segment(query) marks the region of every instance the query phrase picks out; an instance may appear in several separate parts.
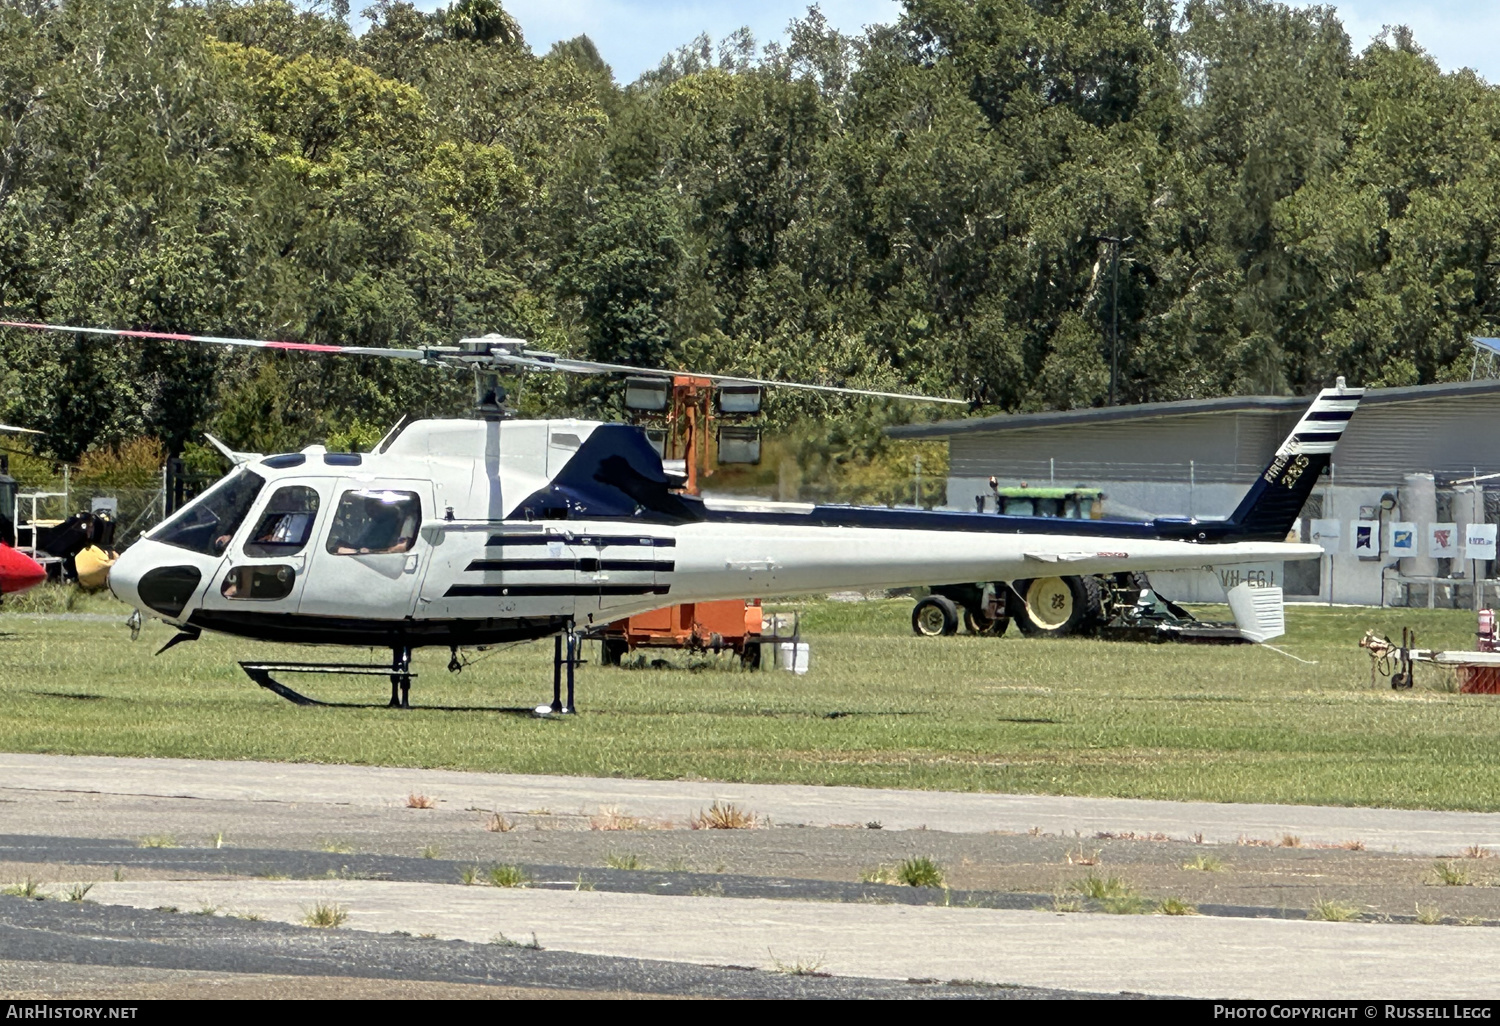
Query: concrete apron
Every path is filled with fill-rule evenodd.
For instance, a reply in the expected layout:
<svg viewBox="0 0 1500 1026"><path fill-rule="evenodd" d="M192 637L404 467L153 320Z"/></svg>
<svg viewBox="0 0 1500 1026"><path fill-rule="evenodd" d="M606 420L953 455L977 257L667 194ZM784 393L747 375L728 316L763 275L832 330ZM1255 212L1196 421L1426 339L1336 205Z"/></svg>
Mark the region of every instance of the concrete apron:
<svg viewBox="0 0 1500 1026"><path fill-rule="evenodd" d="M1500 930L1456 927L1034 912L962 908L845 904L536 890L368 881L100 882L88 899L142 908L174 906L182 913L257 914L266 919L299 924L318 903L336 904L349 913L343 929L406 933L483 943L502 935L514 941L581 953L774 970L800 964L838 975L876 978L958 980L1100 992L1122 991L1208 998L1311 999L1492 998L1500 987Z"/></svg>
<svg viewBox="0 0 1500 1026"><path fill-rule="evenodd" d="M74 792L286 803L295 802L388 808L404 805L408 793L422 793L451 809L478 808L517 813L540 807L587 816L609 807L627 815L682 823L714 801L730 802L781 825L848 826L877 822L887 829L928 829L964 833L1041 831L1055 834L1134 833L1229 844L1241 839L1274 841L1291 833L1307 844L1338 844L1360 840L1369 850L1393 850L1413 854L1453 855L1474 844L1500 848L1500 813L1484 813L1256 804L1231 804L809 786L522 775L358 766L43 755L0 753L0 779L6 787L47 792Z"/></svg>

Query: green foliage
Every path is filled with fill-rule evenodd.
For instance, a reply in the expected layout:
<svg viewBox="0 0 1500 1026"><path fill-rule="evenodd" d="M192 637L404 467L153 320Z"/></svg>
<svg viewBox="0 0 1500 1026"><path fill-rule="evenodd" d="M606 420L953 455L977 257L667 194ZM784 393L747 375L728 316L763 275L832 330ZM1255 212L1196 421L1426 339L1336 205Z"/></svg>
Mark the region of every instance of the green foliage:
<svg viewBox="0 0 1500 1026"><path fill-rule="evenodd" d="M1331 8L1234 0L908 0L896 24L846 37L812 7L779 42L760 48L746 31L681 47L640 80L620 87L587 35L533 54L501 0L461 0L430 14L403 0L378 0L354 35L344 0L305 6L283 0L68 0L0 9L0 310L19 318L375 346L436 344L492 330L598 358L963 396L983 411L1067 408L1105 403L1116 358L1122 402L1312 389L1342 372L1353 383L1395 385L1447 380L1467 372L1467 335L1494 332L1500 215L1500 95L1469 71L1446 74L1399 28L1356 54ZM241 450L288 450L317 441L358 448L402 415L455 415L467 408L468 382L415 366L0 331L0 419L43 429L36 453L69 463L149 437L200 465L205 427ZM777 490L811 497L910 502L913 459L879 441L881 427L934 411L787 392L769 397L766 421L783 443L772 471ZM528 381L517 391L525 414L616 414L619 399L601 382Z"/></svg>

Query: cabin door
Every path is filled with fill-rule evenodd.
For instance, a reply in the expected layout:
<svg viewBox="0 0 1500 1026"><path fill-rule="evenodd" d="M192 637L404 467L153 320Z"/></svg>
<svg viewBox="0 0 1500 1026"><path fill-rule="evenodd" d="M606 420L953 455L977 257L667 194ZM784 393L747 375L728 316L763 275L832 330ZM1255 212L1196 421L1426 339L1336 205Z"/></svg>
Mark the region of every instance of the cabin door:
<svg viewBox="0 0 1500 1026"><path fill-rule="evenodd" d="M229 543L217 575L205 593L203 603L204 610L239 613L296 613L301 602L316 542L327 522L327 505L333 482L326 479L284 479L263 490L263 495L236 539Z"/></svg>
<svg viewBox="0 0 1500 1026"><path fill-rule="evenodd" d="M433 548L420 528L433 511L432 482L396 479L355 480L343 479L336 483L326 524L321 530L299 609L300 614L359 619L404 620L413 613L419 587Z"/></svg>

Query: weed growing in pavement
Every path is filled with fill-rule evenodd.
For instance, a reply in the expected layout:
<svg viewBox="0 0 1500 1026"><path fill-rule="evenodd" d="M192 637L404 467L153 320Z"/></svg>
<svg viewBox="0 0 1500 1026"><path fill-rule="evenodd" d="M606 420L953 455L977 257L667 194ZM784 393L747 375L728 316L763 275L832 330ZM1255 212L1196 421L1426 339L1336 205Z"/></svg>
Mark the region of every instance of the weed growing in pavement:
<svg viewBox="0 0 1500 1026"><path fill-rule="evenodd" d="M1145 911L1146 904L1135 888L1122 878L1115 876L1103 877L1091 872L1082 880L1071 885L1071 889L1099 903L1104 912L1115 914L1137 914Z"/></svg>
<svg viewBox="0 0 1500 1026"><path fill-rule="evenodd" d="M498 946L540 951L545 949L539 944L536 934L532 933L531 938L529 942L518 941L508 937L504 933L496 933L488 943Z"/></svg>
<svg viewBox="0 0 1500 1026"><path fill-rule="evenodd" d="M858 882L862 883L883 884L895 884L895 868L889 865L882 864L872 867L866 867L861 869L858 876Z"/></svg>
<svg viewBox="0 0 1500 1026"><path fill-rule="evenodd" d="M574 890L580 892L587 891L591 892L595 890L595 886L593 882L587 879L580 873L575 884Z"/></svg>
<svg viewBox="0 0 1500 1026"><path fill-rule="evenodd" d="M724 889L721 882L715 882L712 887L700 888L696 888L691 891L692 896L699 897L724 897Z"/></svg>
<svg viewBox="0 0 1500 1026"><path fill-rule="evenodd" d="M826 957L821 955L814 958L784 961L776 956L772 950L768 948L768 953L771 959L773 971L794 976L820 976L824 977L831 975L821 971L826 964Z"/></svg>
<svg viewBox="0 0 1500 1026"><path fill-rule="evenodd" d="M701 811L689 821L692 829L751 829L762 825L762 818L751 812L741 809L733 803L721 803L716 801L706 810Z"/></svg>
<svg viewBox="0 0 1500 1026"><path fill-rule="evenodd" d="M1461 926L1485 926L1486 920L1481 916L1458 917L1457 924Z"/></svg>
<svg viewBox="0 0 1500 1026"><path fill-rule="evenodd" d="M1362 851L1366 850L1366 844L1362 840L1354 839L1341 842L1334 846L1340 849L1354 851Z"/></svg>
<svg viewBox="0 0 1500 1026"><path fill-rule="evenodd" d="M531 882L531 878L527 872L519 866L508 864L500 864L491 867L488 872L490 881L495 887L512 888L528 887Z"/></svg>
<svg viewBox="0 0 1500 1026"><path fill-rule="evenodd" d="M1467 886L1471 884L1468 868L1452 862L1438 861L1433 864L1433 879L1437 885L1446 886Z"/></svg>
<svg viewBox="0 0 1500 1026"><path fill-rule="evenodd" d="M895 875L898 882L907 886L920 887L940 888L944 886L944 874L939 864L928 856L918 856L905 860L897 866Z"/></svg>
<svg viewBox="0 0 1500 1026"><path fill-rule="evenodd" d="M1174 897L1168 897L1160 902L1156 909L1156 914L1171 916L1189 916L1199 914L1196 906L1182 899Z"/></svg>
<svg viewBox="0 0 1500 1026"><path fill-rule="evenodd" d="M1080 841L1076 852L1070 851L1065 853L1065 860L1068 865L1095 866L1102 862L1102 849L1095 849L1091 852L1086 853Z"/></svg>
<svg viewBox="0 0 1500 1026"><path fill-rule="evenodd" d="M42 892L40 883L29 875L22 883L11 885L0 890L0 894L21 897L29 899L44 900L47 896Z"/></svg>
<svg viewBox="0 0 1500 1026"><path fill-rule="evenodd" d="M209 839L211 846L216 849L223 849L225 835L223 831L219 831L212 835Z"/></svg>
<svg viewBox="0 0 1500 1026"><path fill-rule="evenodd" d="M1473 859L1483 859L1492 857L1492 853L1490 849L1481 845L1475 844L1469 846L1462 851L1461 857Z"/></svg>
<svg viewBox="0 0 1500 1026"><path fill-rule="evenodd" d="M190 914L207 917L212 917L217 915L220 910L219 907L208 902L204 901L200 905L198 909L195 910Z"/></svg>
<svg viewBox="0 0 1500 1026"><path fill-rule="evenodd" d="M482 875L482 870L477 866L467 866L460 869L460 876L462 884L472 886L479 882Z"/></svg>
<svg viewBox="0 0 1500 1026"><path fill-rule="evenodd" d="M436 859L440 857L442 853L440 846L434 844L430 844L420 849L420 856L425 859Z"/></svg>
<svg viewBox="0 0 1500 1026"><path fill-rule="evenodd" d="M1307 914L1307 919L1311 920L1331 922L1348 922L1358 919L1363 912L1358 906L1338 900L1317 898L1313 903Z"/></svg>
<svg viewBox="0 0 1500 1026"><path fill-rule="evenodd" d="M611 869L624 870L639 870L647 868L637 855L633 853L623 853L609 852L606 856L606 866Z"/></svg>
<svg viewBox="0 0 1500 1026"><path fill-rule="evenodd" d="M414 809L435 809L437 804L435 800L428 796L411 792L406 799L406 807Z"/></svg>
<svg viewBox="0 0 1500 1026"><path fill-rule="evenodd" d="M515 823L496 811L488 816L484 823L485 829L491 832L509 832L515 829Z"/></svg>
<svg viewBox="0 0 1500 1026"><path fill-rule="evenodd" d="M1060 892L1053 894L1051 907L1038 906L1037 911L1050 911L1061 914L1066 913L1078 913L1084 910L1082 902L1075 897Z"/></svg>
<svg viewBox="0 0 1500 1026"><path fill-rule="evenodd" d="M226 911L226 917L246 921L263 921L264 917L261 913L250 911Z"/></svg>
<svg viewBox="0 0 1500 1026"><path fill-rule="evenodd" d="M1415 922L1422 925L1435 925L1441 923L1444 917L1440 908L1436 906L1424 906L1420 903L1415 904Z"/></svg>
<svg viewBox="0 0 1500 1026"><path fill-rule="evenodd" d="M1289 833L1283 835L1277 846L1291 848L1299 848L1303 847L1303 843L1300 837Z"/></svg>
<svg viewBox="0 0 1500 1026"><path fill-rule="evenodd" d="M76 883L71 886L66 894L66 900L72 902L83 902L90 891L91 891L95 883Z"/></svg>
<svg viewBox="0 0 1500 1026"><path fill-rule="evenodd" d="M1214 856L1210 855L1198 855L1192 860L1182 864L1182 869L1210 872L1216 872L1223 871L1225 867L1223 861Z"/></svg>
<svg viewBox="0 0 1500 1026"><path fill-rule="evenodd" d="M113 880L116 882L121 882L125 880L125 875L122 867L116 866L113 871Z"/></svg>
<svg viewBox="0 0 1500 1026"><path fill-rule="evenodd" d="M327 929L333 929L342 926L349 918L349 911L342 906L331 902L317 901L311 909L304 909L303 923L309 927Z"/></svg>
<svg viewBox="0 0 1500 1026"><path fill-rule="evenodd" d="M341 854L351 854L355 851L352 843L346 840L335 838L324 838L319 841L320 850L326 853Z"/></svg>
<svg viewBox="0 0 1500 1026"><path fill-rule="evenodd" d="M591 830L602 831L615 831L649 829L651 825L641 818L624 814L614 807L603 807L594 815L589 818L589 825Z"/></svg>
<svg viewBox="0 0 1500 1026"><path fill-rule="evenodd" d="M161 834L159 835L150 835L140 838L138 846L142 848L156 848L160 849L175 848L179 846L175 836L170 834Z"/></svg>

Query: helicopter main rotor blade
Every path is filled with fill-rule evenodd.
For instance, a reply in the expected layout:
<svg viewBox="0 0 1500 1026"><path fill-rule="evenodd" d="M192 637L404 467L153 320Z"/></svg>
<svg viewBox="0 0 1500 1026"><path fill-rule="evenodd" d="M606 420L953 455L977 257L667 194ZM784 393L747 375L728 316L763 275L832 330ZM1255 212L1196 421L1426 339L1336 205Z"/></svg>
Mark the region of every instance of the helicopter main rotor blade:
<svg viewBox="0 0 1500 1026"><path fill-rule="evenodd" d="M907 393L891 392L748 377L744 376L668 370L572 359L551 354L525 353L521 354L497 353L495 359L515 367L559 371L578 374L618 373L669 378L680 376L700 378L722 383L737 384L748 384L840 394L969 406L967 400Z"/></svg>
<svg viewBox="0 0 1500 1026"><path fill-rule="evenodd" d="M29 330L76 334L87 334L174 341L183 341L235 346L357 356L372 356L401 359L422 360L426 355L422 350L372 347L359 347L213 336L124 329L113 329L59 325L28 322L0 321L0 326Z"/></svg>

